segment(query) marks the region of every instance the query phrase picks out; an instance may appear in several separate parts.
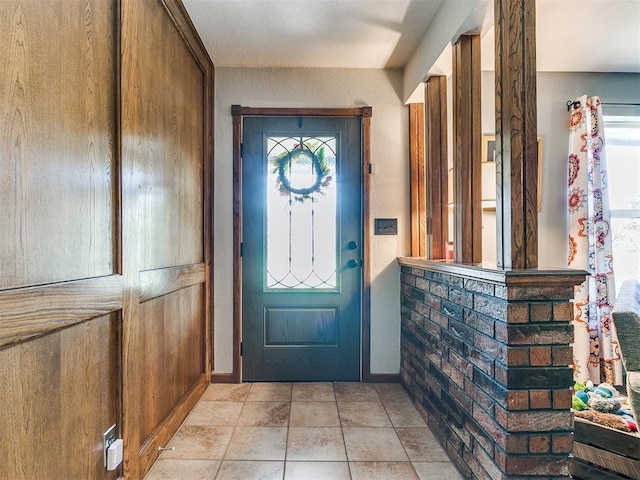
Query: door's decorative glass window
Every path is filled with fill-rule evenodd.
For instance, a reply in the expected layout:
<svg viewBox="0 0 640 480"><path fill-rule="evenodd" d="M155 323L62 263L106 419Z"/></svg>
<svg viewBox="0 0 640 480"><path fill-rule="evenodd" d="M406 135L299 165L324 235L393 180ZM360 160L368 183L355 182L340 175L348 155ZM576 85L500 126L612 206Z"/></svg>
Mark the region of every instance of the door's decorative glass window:
<svg viewBox="0 0 640 480"><path fill-rule="evenodd" d="M336 217L337 187L336 171L338 138L334 136L268 136L266 140L267 164L266 267L265 285L267 289L337 289L337 264Z"/></svg>

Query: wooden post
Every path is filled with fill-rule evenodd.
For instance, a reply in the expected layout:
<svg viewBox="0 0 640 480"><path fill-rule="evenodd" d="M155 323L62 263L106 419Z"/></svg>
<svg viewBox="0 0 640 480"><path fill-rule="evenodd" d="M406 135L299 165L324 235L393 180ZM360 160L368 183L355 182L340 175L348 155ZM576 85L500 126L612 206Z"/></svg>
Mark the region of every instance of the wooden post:
<svg viewBox="0 0 640 480"><path fill-rule="evenodd" d="M446 76L431 76L425 84L425 91L426 173L428 179L426 215L427 229L427 258L439 260L446 258L446 245L448 237L448 185L447 128Z"/></svg>
<svg viewBox="0 0 640 480"><path fill-rule="evenodd" d="M495 14L496 150L497 189L496 200L497 246L497 263L500 268L531 269L538 267L538 234L537 189L538 180L536 70L535 45L535 0L495 0Z"/></svg>
<svg viewBox="0 0 640 480"><path fill-rule="evenodd" d="M482 261L481 227L481 167L480 163L481 121L480 60L480 39L478 35L462 35L453 47L453 113L455 208L455 244L454 255L456 263L478 263Z"/></svg>

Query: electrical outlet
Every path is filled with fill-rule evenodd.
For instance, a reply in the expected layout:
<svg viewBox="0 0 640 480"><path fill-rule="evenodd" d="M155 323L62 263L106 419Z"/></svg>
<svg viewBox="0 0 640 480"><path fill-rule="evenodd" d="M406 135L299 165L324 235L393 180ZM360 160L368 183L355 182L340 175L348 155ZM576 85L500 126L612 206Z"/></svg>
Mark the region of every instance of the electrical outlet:
<svg viewBox="0 0 640 480"><path fill-rule="evenodd" d="M107 451L109 447L116 441L117 437L117 425L115 424L102 434L103 440L103 451L104 467L107 468Z"/></svg>

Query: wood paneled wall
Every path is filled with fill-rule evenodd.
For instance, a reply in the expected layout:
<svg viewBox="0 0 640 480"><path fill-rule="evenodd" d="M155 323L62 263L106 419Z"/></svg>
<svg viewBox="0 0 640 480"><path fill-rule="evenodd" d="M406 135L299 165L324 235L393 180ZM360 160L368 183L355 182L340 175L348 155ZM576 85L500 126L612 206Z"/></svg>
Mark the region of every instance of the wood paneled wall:
<svg viewBox="0 0 640 480"><path fill-rule="evenodd" d="M158 447L166 444L204 389L210 375L211 259L212 118L213 66L179 0L141 0L122 2L115 0L7 0L0 3L0 18L7 22L0 31L0 180L0 385L0 479L87 479L142 478L157 456ZM115 422L126 443L124 469L108 473L102 464L102 433Z"/></svg>

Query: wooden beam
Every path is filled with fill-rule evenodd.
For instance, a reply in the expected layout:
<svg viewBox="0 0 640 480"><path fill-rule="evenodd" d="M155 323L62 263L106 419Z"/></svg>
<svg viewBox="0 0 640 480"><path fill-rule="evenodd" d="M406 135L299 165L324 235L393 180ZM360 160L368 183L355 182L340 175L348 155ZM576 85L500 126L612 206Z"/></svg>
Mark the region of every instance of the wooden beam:
<svg viewBox="0 0 640 480"><path fill-rule="evenodd" d="M426 211L427 237L427 255L429 259L446 259L446 246L448 238L448 164L447 141L447 121L446 76L432 76L427 81L425 87L426 176L428 180Z"/></svg>
<svg viewBox="0 0 640 480"><path fill-rule="evenodd" d="M427 222L425 184L426 179L425 170L424 141L425 130L424 129L424 104L421 103L409 104L409 131L410 153L410 191L411 213L411 255L415 257L426 257L426 226Z"/></svg>
<svg viewBox="0 0 640 480"><path fill-rule="evenodd" d="M457 263L478 263L482 261L481 226L482 213L481 204L481 173L480 168L481 140L480 39L478 35L463 35L453 47L453 102L455 210L454 256Z"/></svg>
<svg viewBox="0 0 640 480"><path fill-rule="evenodd" d="M190 286L206 282L206 263L168 267L143 271L140 272L140 303L186 288Z"/></svg>
<svg viewBox="0 0 640 480"><path fill-rule="evenodd" d="M1 291L0 294L0 348L47 334L59 329L102 316L121 309L123 300L123 280L119 274L102 277Z"/></svg>
<svg viewBox="0 0 640 480"><path fill-rule="evenodd" d="M538 268L538 222L537 201L538 191L537 118L535 36L535 0L495 0L495 24L496 140L497 191L496 196L497 248L497 263L499 267L519 269Z"/></svg>

